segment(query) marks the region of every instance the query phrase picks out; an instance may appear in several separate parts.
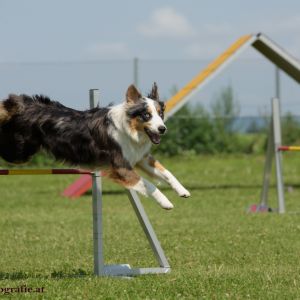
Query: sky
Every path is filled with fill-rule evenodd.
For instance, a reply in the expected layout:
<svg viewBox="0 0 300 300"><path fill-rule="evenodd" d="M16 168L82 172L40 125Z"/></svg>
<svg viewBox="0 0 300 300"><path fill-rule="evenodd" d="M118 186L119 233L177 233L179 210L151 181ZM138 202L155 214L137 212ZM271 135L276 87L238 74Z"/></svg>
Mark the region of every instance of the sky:
<svg viewBox="0 0 300 300"><path fill-rule="evenodd" d="M263 32L294 56L300 58L300 1L287 0L283 1L245 1L229 0L225 1L207 0L140 1L134 0L120 1L112 0L108 1L94 0L81 1L59 0L46 1L42 0L0 0L0 97L5 97L9 92L22 93L41 93L56 97L65 104L83 108L87 102L86 98L88 88L99 87L103 95L103 104L122 101L127 87L133 80L132 61L135 56L139 58L139 81L142 91L149 89L153 81L157 81L164 96L169 97L172 86L180 88L191 79L211 60L218 55L240 36L250 33ZM232 84L241 103L243 114L255 114L260 108L263 98L267 106L274 89L274 68L252 50L243 54L239 67L235 62L230 70L199 94L200 100L208 104L221 87L227 84ZM282 93L286 98L286 111L292 104L300 94L294 82L282 75Z"/></svg>

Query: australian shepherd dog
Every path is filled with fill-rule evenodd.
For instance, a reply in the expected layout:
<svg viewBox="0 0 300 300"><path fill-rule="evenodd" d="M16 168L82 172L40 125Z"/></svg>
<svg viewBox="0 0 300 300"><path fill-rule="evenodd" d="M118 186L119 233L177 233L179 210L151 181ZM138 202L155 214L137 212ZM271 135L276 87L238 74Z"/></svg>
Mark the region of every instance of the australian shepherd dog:
<svg viewBox="0 0 300 300"><path fill-rule="evenodd" d="M5 160L11 163L25 163L37 152L42 148L59 160L69 164L94 170L101 169L106 169L108 177L128 189L132 189L146 196L151 196L165 209L172 209L173 205L159 189L147 180L137 174L134 167L138 167L147 173L161 180L165 181L182 197L189 197L190 193L181 185L177 179L156 160L149 153L152 144L159 144L161 140L161 135L165 134L167 129L164 123L164 103L159 100L157 85L154 84L151 91L147 97L143 96L134 85L129 86L125 101L118 105L81 111L69 108L44 96L10 95L6 100L0 101L0 156Z"/></svg>

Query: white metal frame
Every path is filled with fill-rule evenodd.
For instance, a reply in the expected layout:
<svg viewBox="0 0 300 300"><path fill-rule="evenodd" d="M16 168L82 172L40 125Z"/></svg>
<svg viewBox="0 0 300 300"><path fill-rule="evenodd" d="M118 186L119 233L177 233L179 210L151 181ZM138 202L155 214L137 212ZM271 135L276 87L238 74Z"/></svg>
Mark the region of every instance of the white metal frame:
<svg viewBox="0 0 300 300"><path fill-rule="evenodd" d="M101 179L101 175L99 172L95 172L92 176L93 183L92 187L93 193L93 231L94 253L94 274L98 276L133 276L145 274L150 274L167 273L171 270L170 266L153 228L143 207L140 200L135 191L131 190L128 191L128 197L132 205L140 223L158 262L160 267L136 268L131 268L129 264L109 265L105 265L104 261L103 248L102 208L102 198Z"/></svg>
<svg viewBox="0 0 300 300"><path fill-rule="evenodd" d="M272 165L273 156L275 157L276 179L277 190L278 202L278 212L281 214L285 213L286 209L285 209L284 186L282 166L282 158L281 151L278 149L281 145L281 130L280 113L279 98L272 98L272 114L271 118L266 157L264 173L263 180L263 185L261 195L261 200L260 205L266 207L268 206L268 192L269 188Z"/></svg>

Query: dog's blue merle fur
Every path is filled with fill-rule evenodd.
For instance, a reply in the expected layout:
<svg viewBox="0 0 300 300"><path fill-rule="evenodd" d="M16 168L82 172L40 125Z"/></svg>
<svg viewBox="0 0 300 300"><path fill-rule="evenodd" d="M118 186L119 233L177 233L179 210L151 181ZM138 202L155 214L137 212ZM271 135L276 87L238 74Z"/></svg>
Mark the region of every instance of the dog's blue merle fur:
<svg viewBox="0 0 300 300"><path fill-rule="evenodd" d="M37 152L42 148L54 156L58 160L64 161L72 165L102 166L105 162L118 167L124 165L129 167L126 161L122 160L122 152L119 145L107 134L108 127L114 125L108 114L110 108L96 108L84 111L79 111L66 107L58 102L52 101L47 97L37 95L32 97L25 95L18 96L14 95L10 95L7 99L2 102L2 107L6 110L9 117L6 121L0 123L0 156L7 161L13 163L22 163L27 161Z"/></svg>

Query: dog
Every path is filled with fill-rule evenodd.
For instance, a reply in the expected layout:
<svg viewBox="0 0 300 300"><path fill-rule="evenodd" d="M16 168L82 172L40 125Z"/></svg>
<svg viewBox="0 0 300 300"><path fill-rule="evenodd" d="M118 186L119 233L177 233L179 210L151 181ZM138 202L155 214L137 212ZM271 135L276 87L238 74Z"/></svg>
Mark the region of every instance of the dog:
<svg viewBox="0 0 300 300"><path fill-rule="evenodd" d="M63 161L69 164L94 170L105 169L108 177L127 189L132 189L144 195L153 197L163 209L172 209L173 205L157 187L147 180L137 174L134 167L138 167L150 175L166 182L176 191L179 196L187 198L190 194L171 173L160 164L150 153L152 144L160 144L161 136L166 133L167 129L163 120L165 107L164 103L159 99L158 88L155 82L147 97L143 96L133 84L128 87L125 101L117 105L100 108L99 107L84 111L80 111L69 108L44 96L39 95L31 96L10 94L7 99L0 101L0 156L9 163L25 163L42 148L54 156L56 160Z"/></svg>

